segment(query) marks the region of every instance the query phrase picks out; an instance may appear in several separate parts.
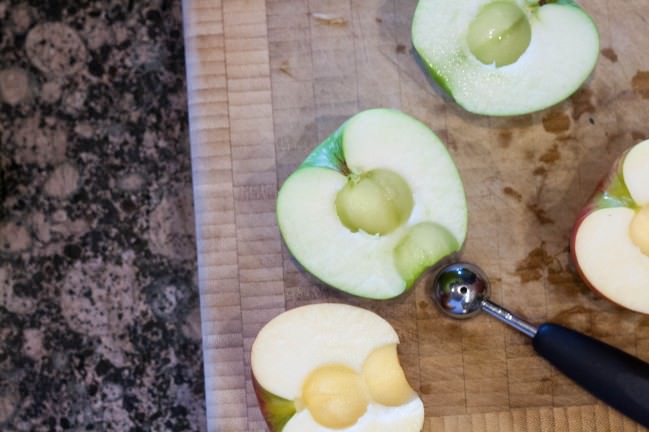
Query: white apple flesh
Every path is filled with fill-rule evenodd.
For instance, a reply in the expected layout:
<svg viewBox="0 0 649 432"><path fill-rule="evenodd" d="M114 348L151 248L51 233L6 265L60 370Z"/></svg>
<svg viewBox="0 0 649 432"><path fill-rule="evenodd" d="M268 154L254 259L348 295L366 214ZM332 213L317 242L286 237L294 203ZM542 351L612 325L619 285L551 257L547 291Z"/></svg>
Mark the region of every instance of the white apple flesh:
<svg viewBox="0 0 649 432"><path fill-rule="evenodd" d="M424 420L423 404L407 381L397 356L398 336L388 322L374 313L357 307L340 304L317 304L296 308L279 315L263 327L252 344L251 365L261 407L272 431L294 432L329 431L336 430L349 432L420 431ZM279 399L283 404L271 405Z"/></svg>
<svg viewBox="0 0 649 432"><path fill-rule="evenodd" d="M447 256L459 251L465 239L467 226L467 207L460 176L446 148L431 130L420 122L398 111L387 109L373 109L356 114L312 152L303 163L282 185L277 197L277 215L280 231L289 250L305 269L330 286L361 297L380 299L392 298L408 290L425 270Z"/></svg>
<svg viewBox="0 0 649 432"><path fill-rule="evenodd" d="M490 115L516 115L542 110L570 96L588 78L596 63L599 53L599 36L593 20L572 0L543 1L533 2L526 0L420 0L413 17L412 30L413 45L419 54L428 73L459 105L471 112Z"/></svg>
<svg viewBox="0 0 649 432"><path fill-rule="evenodd" d="M622 155L614 165L610 173L602 182L575 224L571 244L572 256L580 275L591 288L610 300L628 309L649 314L649 139L636 145Z"/></svg>

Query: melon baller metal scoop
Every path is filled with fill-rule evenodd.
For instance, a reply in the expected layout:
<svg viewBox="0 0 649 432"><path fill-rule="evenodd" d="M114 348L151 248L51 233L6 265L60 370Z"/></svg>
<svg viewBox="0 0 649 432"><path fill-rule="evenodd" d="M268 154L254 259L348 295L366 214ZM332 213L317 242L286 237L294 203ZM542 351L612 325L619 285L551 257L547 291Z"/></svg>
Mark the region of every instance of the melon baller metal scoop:
<svg viewBox="0 0 649 432"><path fill-rule="evenodd" d="M443 312L455 318L469 318L483 311L531 337L534 349L560 371L598 398L645 427L649 427L649 364L616 348L578 332L556 324L548 323L535 326L489 300L490 286L487 278L480 268L472 264L460 262L443 267L436 276L431 287L430 293L435 303L439 305Z"/></svg>

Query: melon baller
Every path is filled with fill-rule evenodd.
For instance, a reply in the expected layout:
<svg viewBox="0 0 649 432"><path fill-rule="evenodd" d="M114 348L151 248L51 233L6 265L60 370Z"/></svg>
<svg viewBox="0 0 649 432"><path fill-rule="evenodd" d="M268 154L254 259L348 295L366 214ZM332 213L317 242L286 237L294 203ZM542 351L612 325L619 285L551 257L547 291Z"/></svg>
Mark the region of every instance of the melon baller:
<svg viewBox="0 0 649 432"><path fill-rule="evenodd" d="M437 274L430 287L430 295L445 314L455 318L470 318L483 311L530 337L535 351L547 360L556 368L596 397L645 427L649 427L649 364L612 346L570 329L556 324L546 323L535 326L489 300L490 287L488 279L481 269L472 264L460 262L444 266Z"/></svg>

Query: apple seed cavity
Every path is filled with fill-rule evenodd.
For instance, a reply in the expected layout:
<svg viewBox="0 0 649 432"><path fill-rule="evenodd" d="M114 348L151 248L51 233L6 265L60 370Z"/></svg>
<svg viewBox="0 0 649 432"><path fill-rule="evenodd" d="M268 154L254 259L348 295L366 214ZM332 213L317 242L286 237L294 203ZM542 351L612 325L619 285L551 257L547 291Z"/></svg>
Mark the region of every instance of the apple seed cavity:
<svg viewBox="0 0 649 432"><path fill-rule="evenodd" d="M481 9L469 26L467 38L469 49L482 64L493 64L497 67L505 66L516 62L529 46L531 39L531 26L523 10L513 2L507 1L494 1Z"/></svg>
<svg viewBox="0 0 649 432"><path fill-rule="evenodd" d="M385 169L375 169L363 174L351 174L345 185L338 193L335 200L336 212L343 225L353 232L360 230L372 235L378 234L383 235L390 233L408 220L414 205L411 189L404 179L398 173Z"/></svg>
<svg viewBox="0 0 649 432"><path fill-rule="evenodd" d="M630 225L630 235L633 242L645 255L649 256L649 204L647 204L635 214Z"/></svg>

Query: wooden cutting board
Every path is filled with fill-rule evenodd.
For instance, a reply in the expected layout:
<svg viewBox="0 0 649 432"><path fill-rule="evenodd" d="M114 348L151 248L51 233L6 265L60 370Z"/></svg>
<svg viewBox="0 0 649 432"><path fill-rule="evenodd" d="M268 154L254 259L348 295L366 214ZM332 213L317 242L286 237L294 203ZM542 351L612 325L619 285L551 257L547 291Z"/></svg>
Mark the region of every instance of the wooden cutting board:
<svg viewBox="0 0 649 432"><path fill-rule="evenodd" d="M296 266L281 242L274 216L277 187L317 144L350 116L363 109L380 106L398 108L424 121L446 142L462 174L470 208L470 230L463 258L479 263L492 277L495 300L533 321L551 320L580 330L649 360L649 317L622 310L592 295L574 275L568 256L569 233L576 214L621 150L649 136L649 0L582 0L582 4L594 18L601 33L601 56L594 75L581 90L564 103L540 113L513 118L493 118L469 115L441 94L420 70L410 42L410 22L417 0L184 0L185 34L193 175L207 401L208 426L211 431L247 431L266 430L250 383L249 348L260 327L283 310L307 303L330 301L351 303L377 311L394 325L401 336L400 355L409 379L425 401L427 431L634 431L642 428L599 403L535 355L528 339L485 316L461 323L441 316L425 295L423 280L412 292L396 300L384 302L364 301L341 294L318 284Z"/></svg>

